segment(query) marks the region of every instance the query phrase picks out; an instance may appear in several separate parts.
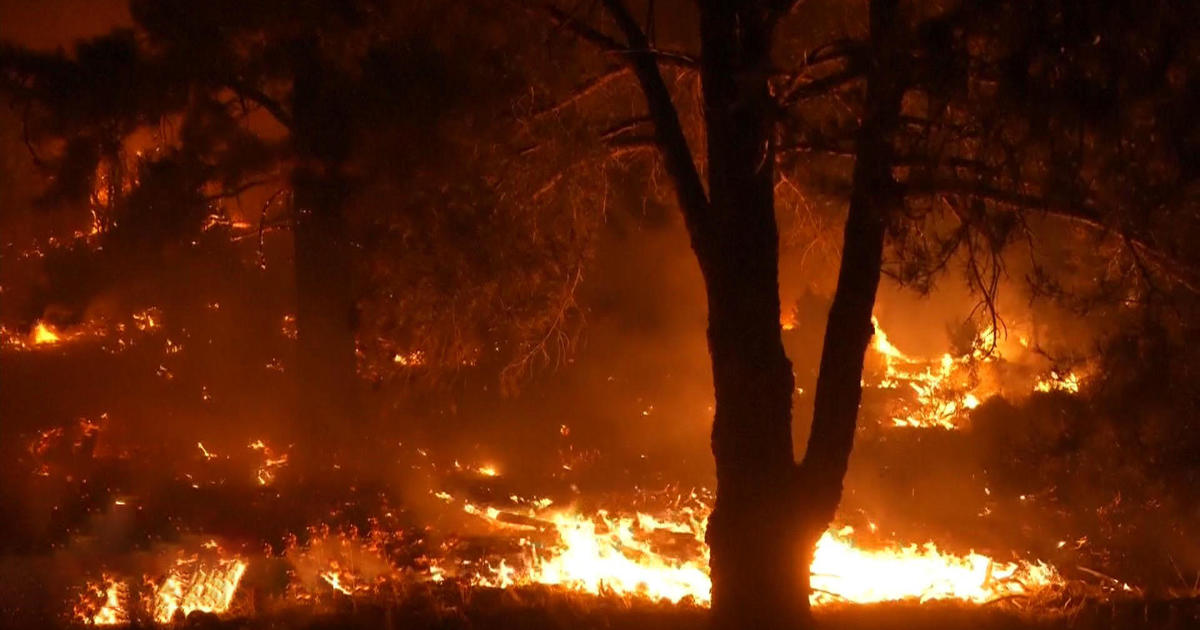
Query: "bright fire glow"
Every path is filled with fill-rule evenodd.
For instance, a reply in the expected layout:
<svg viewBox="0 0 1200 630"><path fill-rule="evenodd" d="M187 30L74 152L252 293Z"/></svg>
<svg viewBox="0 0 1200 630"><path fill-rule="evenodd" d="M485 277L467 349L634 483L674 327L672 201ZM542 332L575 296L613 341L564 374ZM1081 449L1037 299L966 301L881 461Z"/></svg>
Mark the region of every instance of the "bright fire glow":
<svg viewBox="0 0 1200 630"><path fill-rule="evenodd" d="M418 367L425 364L425 353L419 350L406 353L396 353L393 357L393 362L397 365L405 367Z"/></svg>
<svg viewBox="0 0 1200 630"><path fill-rule="evenodd" d="M86 587L84 596L75 608L75 615L81 621L94 625L114 625L127 623L129 619L126 604L128 597L127 586L113 577L106 574L97 582L89 582Z"/></svg>
<svg viewBox="0 0 1200 630"><path fill-rule="evenodd" d="M75 607L75 616L81 622L92 625L116 625L129 623L135 619L151 619L158 624L167 624L176 619L177 615L186 616L194 611L216 614L222 614L229 610L248 565L245 561L237 558L202 560L193 556L186 558L180 558L160 583L148 577L143 580L151 587L153 595L142 600L140 614L130 600L128 583L105 573L99 582L89 582L84 595Z"/></svg>
<svg viewBox="0 0 1200 630"><path fill-rule="evenodd" d="M915 405L901 405L891 418L892 425L906 427L938 427L946 429L956 429L962 424L965 412L978 406L981 401L975 390L979 387L967 366L974 362L990 360L989 350L996 337L989 327L977 337L973 353L958 357L946 353L934 362L908 356L891 342L876 318L872 317L875 334L872 339L871 347L882 359L885 372L883 378L876 386L882 389L894 389L906 383L915 395Z"/></svg>
<svg viewBox="0 0 1200 630"><path fill-rule="evenodd" d="M35 345L52 345L58 343L61 339L60 335L50 326L44 322L39 320L30 332L30 340Z"/></svg>
<svg viewBox="0 0 1200 630"><path fill-rule="evenodd" d="M910 599L921 600L952 599L982 603L1009 596L1030 594L1038 589L1061 582L1056 569L1041 562L997 562L988 557L974 552L961 556L941 552L932 542L873 550L858 548L852 541L853 528L846 527L838 531L828 530L819 539L811 568L813 592L811 599L814 604L838 601L864 603Z"/></svg>
<svg viewBox="0 0 1200 630"><path fill-rule="evenodd" d="M592 517L574 512L559 512L542 517L557 532L557 543L540 547L525 539L529 562L516 567L503 560L472 576L473 583L500 588L525 584L546 584L594 594L609 593L675 602L690 598L701 606L709 604L711 584L708 571L708 550L704 543L705 510L687 510L668 519L640 513L632 517L613 518L602 510ZM1004 597L1029 594L1063 581L1054 568L1039 562L997 562L981 554L954 555L940 551L933 543L866 549L855 544L850 527L827 531L818 541L812 566L813 605L844 601L863 603L912 599L919 600L951 599L980 603ZM685 559L661 551L654 541L664 538L691 540L692 555ZM520 522L492 509L482 510L468 504L467 511L500 527L521 527Z"/></svg>
<svg viewBox="0 0 1200 630"><path fill-rule="evenodd" d="M193 558L180 560L156 590L152 615L157 623L169 623L180 613L185 617L194 611L218 614L228 610L247 567L247 563L239 559L227 559L207 564Z"/></svg>
<svg viewBox="0 0 1200 630"><path fill-rule="evenodd" d="M1057 371L1051 371L1048 377L1044 377L1037 382L1035 386L1035 391L1042 392L1060 391L1074 394L1079 392L1080 386L1080 377L1073 372L1069 372L1064 375L1060 375Z"/></svg>
<svg viewBox="0 0 1200 630"><path fill-rule="evenodd" d="M875 332L870 347L881 359L885 372L875 384L864 381L864 385L881 389L897 389L906 384L911 393L909 400L901 396L891 411L891 424L898 427L960 429L967 420L967 413L992 396L1000 393L998 387L981 378L980 367L1001 360L996 331L989 326L977 334L969 353L957 356L947 353L936 359L925 359L907 354L894 345L880 326L877 319L872 317ZM1049 375L1032 384L1029 391L1078 393L1081 379L1074 373L1061 374L1053 370Z"/></svg>

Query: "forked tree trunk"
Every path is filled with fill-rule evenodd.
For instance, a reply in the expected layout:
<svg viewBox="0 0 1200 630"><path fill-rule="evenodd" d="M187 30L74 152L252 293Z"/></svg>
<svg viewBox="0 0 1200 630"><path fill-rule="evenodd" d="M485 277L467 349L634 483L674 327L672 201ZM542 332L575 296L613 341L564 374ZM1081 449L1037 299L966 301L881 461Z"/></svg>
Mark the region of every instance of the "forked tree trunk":
<svg viewBox="0 0 1200 630"><path fill-rule="evenodd" d="M890 135L895 127L901 92L896 0L872 0L866 113L857 140L857 155L839 279L826 330L811 435L803 462L795 464L791 438L791 405L795 379L782 345L778 283L778 238L773 199L774 171L773 136L775 109L768 82L775 3L726 0L701 0L701 68L708 147L708 190L706 194L648 40L620 0L604 1L628 41L628 57L644 92L667 173L671 174L706 287L709 317L708 337L716 402L712 444L717 473L717 497L706 535L711 552L712 618L714 628L792 629L811 626L809 565L817 538L830 522L840 498L855 429L864 354L872 334L871 315L880 275L886 220L900 199L892 176Z"/></svg>

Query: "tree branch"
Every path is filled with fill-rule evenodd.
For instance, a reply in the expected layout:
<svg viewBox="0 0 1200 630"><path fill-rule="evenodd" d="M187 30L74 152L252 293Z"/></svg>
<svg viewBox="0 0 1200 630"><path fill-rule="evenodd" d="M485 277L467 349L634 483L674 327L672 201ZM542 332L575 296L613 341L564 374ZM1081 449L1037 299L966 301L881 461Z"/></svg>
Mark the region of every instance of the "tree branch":
<svg viewBox="0 0 1200 630"><path fill-rule="evenodd" d="M693 246L704 261L703 250L707 249L707 226L710 221L710 204L668 88L663 80L658 65L658 58L651 52L647 38L621 0L603 0L605 7L627 39L629 46L623 56L634 70L647 102L650 119L654 122L657 144L667 170L674 181L678 199Z"/></svg>
<svg viewBox="0 0 1200 630"><path fill-rule="evenodd" d="M634 50L657 57L663 63L696 69L699 65L698 59L684 52L663 50L652 46L643 33L641 45L634 45L631 40L629 45L623 45L617 40L551 4L540 3L531 6L527 4L521 5L528 11L535 11L543 13L557 26L567 29L584 40L610 53L625 54Z"/></svg>
<svg viewBox="0 0 1200 630"><path fill-rule="evenodd" d="M615 80L628 74L631 69L626 63L589 81L575 90L565 98L550 106L533 113L532 118L538 118L557 113L594 93Z"/></svg>
<svg viewBox="0 0 1200 630"><path fill-rule="evenodd" d="M970 196L1003 206L1041 211L1055 217L1071 221L1102 233L1115 232L1125 243L1132 253L1155 265L1162 273L1193 293L1200 294L1200 271L1180 260L1170 253L1124 231L1105 224L1099 214L1080 208L1058 204L1037 196L1003 190L975 182L956 180L930 181L904 184L904 194L942 194Z"/></svg>
<svg viewBox="0 0 1200 630"><path fill-rule="evenodd" d="M290 130L293 128L293 121L291 116L279 102L257 88L237 80L230 80L225 82L226 86L242 97L255 103L267 110L279 123Z"/></svg>
<svg viewBox="0 0 1200 630"><path fill-rule="evenodd" d="M863 73L858 64L850 63L843 69L820 78L801 83L802 75L798 75L778 99L780 108L786 110L803 100L825 94L839 87L862 77Z"/></svg>
<svg viewBox="0 0 1200 630"><path fill-rule="evenodd" d="M202 197L202 201L209 202L235 197L248 190L274 181L273 179L263 179L261 180L252 180L245 182L234 188L224 190L218 193Z"/></svg>

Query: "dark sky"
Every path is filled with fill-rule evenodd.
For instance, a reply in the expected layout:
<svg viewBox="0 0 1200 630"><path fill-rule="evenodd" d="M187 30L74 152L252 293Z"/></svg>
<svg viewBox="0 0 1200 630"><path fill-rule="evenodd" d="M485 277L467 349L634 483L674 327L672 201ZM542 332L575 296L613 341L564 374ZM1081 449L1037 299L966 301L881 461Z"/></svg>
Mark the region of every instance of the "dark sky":
<svg viewBox="0 0 1200 630"><path fill-rule="evenodd" d="M131 21L127 10L128 0L0 0L0 40L12 41L27 46L50 49L62 46L67 47L74 39L100 35L117 26L129 25Z"/></svg>

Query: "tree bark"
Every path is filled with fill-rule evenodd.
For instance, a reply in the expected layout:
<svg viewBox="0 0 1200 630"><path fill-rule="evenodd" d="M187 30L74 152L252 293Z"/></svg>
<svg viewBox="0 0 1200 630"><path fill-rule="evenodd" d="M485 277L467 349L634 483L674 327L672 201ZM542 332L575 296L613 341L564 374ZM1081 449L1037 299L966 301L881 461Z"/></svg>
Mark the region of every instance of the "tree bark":
<svg viewBox="0 0 1200 630"><path fill-rule="evenodd" d="M771 32L778 8L768 2L701 0L701 69L707 138L708 191L706 196L672 102L645 36L620 0L603 0L630 45L625 53L643 89L666 168L675 181L677 196L705 282L709 316L708 336L716 403L712 440L717 476L717 496L707 529L712 583L712 621L715 628L791 629L811 626L809 568L817 539L831 521L839 500L855 431L865 351L872 335L871 315L880 275L886 221L901 199L892 175L891 134L896 125L903 82L896 0L872 0L866 113L857 139L857 154L839 278L825 334L812 431L803 463L795 463L791 435L791 411L794 377L782 344L778 279L778 237L774 206L774 115L778 111L769 90Z"/></svg>
<svg viewBox="0 0 1200 630"><path fill-rule="evenodd" d="M697 249L706 284L709 314L708 338L716 403L712 440L717 476L716 503L708 524L707 540L710 547L714 627L722 628L794 628L804 620L807 600L799 588L806 570L802 563L792 495L794 468L791 432L792 368L782 346L778 278L778 239L773 196L774 178L773 103L767 82L770 70L771 17L764 6L717 1L701 4L701 72L705 110L711 219L705 247Z"/></svg>
<svg viewBox="0 0 1200 630"><path fill-rule="evenodd" d="M296 289L297 367L298 404L295 437L301 456L311 460L328 458L337 445L345 443L358 420L356 356L356 321L349 250L342 211L345 194L344 185L333 176L300 166L292 175L294 201L294 268Z"/></svg>
<svg viewBox="0 0 1200 630"><path fill-rule="evenodd" d="M361 421L358 400L356 331L357 319L350 248L344 210L350 187L341 171L348 153L349 133L345 127L344 98L348 98L336 70L326 71L316 41L298 41L294 57L296 68L292 98L292 141L297 159L291 175L294 198L294 264L297 299L297 384L299 388L296 435L301 457L311 460L302 469L327 459L357 434L353 428Z"/></svg>
<svg viewBox="0 0 1200 630"><path fill-rule="evenodd" d="M894 155L891 138L897 124L904 83L904 67L900 60L904 48L898 40L897 0L872 0L870 7L871 54L867 80L866 110L856 141L856 155L849 211L846 224L837 286L827 322L815 395L812 428L801 467L802 490L808 498L807 518L816 529L807 533L814 540L831 521L842 494L842 485L852 447L861 392L861 380L866 349L874 332L871 318L881 271L886 224L902 204L901 191L892 174Z"/></svg>
<svg viewBox="0 0 1200 630"><path fill-rule="evenodd" d="M793 464L790 427L793 375L781 345L777 275L778 250L772 193L771 121L765 75L769 62L770 27L767 16L730 12L723 2L706 6L702 19L703 75L709 145L710 196L720 243L706 267L710 317L709 340L717 402L712 441L718 476L717 502L708 528L713 586L713 623L716 628L794 628L811 626L809 569L817 540L833 519L852 447L861 392L864 355L872 334L871 316L880 277L886 222L901 200L891 173L893 155L890 137L896 125L903 82L895 0L875 0L871 5L871 40L865 116L857 137L856 160L837 288L828 318L816 394L812 432L801 465Z"/></svg>

